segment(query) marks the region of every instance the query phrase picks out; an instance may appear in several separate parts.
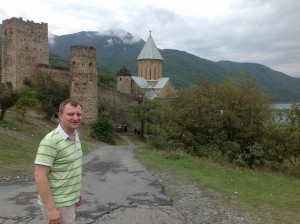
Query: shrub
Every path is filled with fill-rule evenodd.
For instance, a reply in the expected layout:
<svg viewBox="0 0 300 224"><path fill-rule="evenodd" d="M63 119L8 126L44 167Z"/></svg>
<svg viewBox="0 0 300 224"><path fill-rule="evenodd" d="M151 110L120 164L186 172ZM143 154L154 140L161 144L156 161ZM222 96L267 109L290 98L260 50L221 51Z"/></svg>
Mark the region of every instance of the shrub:
<svg viewBox="0 0 300 224"><path fill-rule="evenodd" d="M99 116L95 122L92 125L90 133L91 137L106 143L115 144L115 139L114 141L115 135L115 129L113 124L109 116L109 113L107 112L101 112L99 115Z"/></svg>
<svg viewBox="0 0 300 224"><path fill-rule="evenodd" d="M151 135L150 141L151 145L155 148L160 149L165 149L167 146L167 140L166 136L165 136L162 134L156 134L152 136Z"/></svg>

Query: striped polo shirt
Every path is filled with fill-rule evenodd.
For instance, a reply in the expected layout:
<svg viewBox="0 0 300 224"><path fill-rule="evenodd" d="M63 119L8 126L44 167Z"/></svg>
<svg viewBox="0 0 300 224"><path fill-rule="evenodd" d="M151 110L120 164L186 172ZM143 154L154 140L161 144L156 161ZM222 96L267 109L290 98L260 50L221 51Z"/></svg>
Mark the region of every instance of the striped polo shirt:
<svg viewBox="0 0 300 224"><path fill-rule="evenodd" d="M61 207L68 206L72 205L79 201L82 177L82 153L80 140L77 131L75 131L75 141L72 140L59 125L56 129L49 133L41 140L35 160L35 164L47 166L51 167L49 172L48 177L53 198L57 207ZM38 205L45 206L40 196L38 198Z"/></svg>

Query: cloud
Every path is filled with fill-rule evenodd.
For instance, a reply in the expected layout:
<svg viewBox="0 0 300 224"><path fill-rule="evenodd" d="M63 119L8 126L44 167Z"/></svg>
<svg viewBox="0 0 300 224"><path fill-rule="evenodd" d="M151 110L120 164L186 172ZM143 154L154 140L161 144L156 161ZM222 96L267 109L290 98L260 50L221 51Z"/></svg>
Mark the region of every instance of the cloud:
<svg viewBox="0 0 300 224"><path fill-rule="evenodd" d="M74 33L82 31L96 31L102 34L106 32L112 32L122 40L131 43L139 40L138 36L144 40L148 38L150 29L152 32L152 36L157 46L161 49L168 48L182 50L213 61L228 60L239 62L250 62L259 63L294 76L300 77L300 28L300 0L257 0L253 1L245 0L191 0L185 1L163 0L129 0L125 1L113 0L108 1L104 4L96 0L88 0L84 1L74 0L31 1L1 0L0 19L7 19L13 17L19 17L37 22L47 22L49 27L49 36L54 34L61 35ZM133 38L127 37L125 32L130 32Z"/></svg>
<svg viewBox="0 0 300 224"><path fill-rule="evenodd" d="M123 43L130 44L135 43L141 41L141 38L132 35L126 31L121 29L108 29L110 30L99 31L98 30L97 35L102 36L116 36L120 38L123 42ZM108 43L110 46L113 42L111 38L109 41L108 39Z"/></svg>

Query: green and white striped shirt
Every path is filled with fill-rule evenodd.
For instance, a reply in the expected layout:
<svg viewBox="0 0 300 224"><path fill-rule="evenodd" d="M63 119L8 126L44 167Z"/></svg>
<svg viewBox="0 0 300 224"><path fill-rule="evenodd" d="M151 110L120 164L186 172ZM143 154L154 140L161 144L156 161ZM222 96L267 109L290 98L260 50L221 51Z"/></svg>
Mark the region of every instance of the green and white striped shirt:
<svg viewBox="0 0 300 224"><path fill-rule="evenodd" d="M75 131L75 141L72 140L59 125L56 129L49 133L41 140L35 160L35 164L47 166L51 167L49 172L48 177L50 183L51 193L57 207L63 207L72 205L79 201L82 177L82 153L80 140L77 131ZM40 196L38 198L38 205L45 206Z"/></svg>

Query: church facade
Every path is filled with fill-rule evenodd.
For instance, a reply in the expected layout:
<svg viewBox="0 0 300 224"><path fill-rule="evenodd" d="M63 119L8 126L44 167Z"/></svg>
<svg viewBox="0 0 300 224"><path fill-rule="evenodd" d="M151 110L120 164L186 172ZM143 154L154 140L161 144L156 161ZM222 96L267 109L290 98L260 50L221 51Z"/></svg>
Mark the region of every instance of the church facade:
<svg viewBox="0 0 300 224"><path fill-rule="evenodd" d="M135 96L140 97L144 95L149 99L161 98L171 98L175 96L175 90L170 78L164 77L162 75L162 69L163 59L150 33L149 37L137 59L137 63L138 67L137 76L132 76L126 68L124 67L118 72L117 77L117 90L123 93Z"/></svg>

